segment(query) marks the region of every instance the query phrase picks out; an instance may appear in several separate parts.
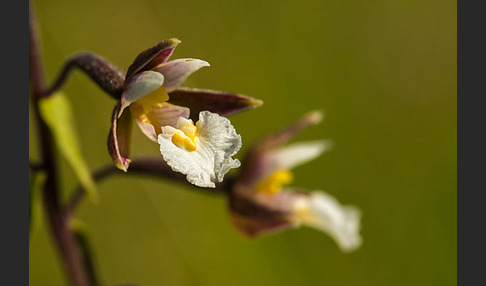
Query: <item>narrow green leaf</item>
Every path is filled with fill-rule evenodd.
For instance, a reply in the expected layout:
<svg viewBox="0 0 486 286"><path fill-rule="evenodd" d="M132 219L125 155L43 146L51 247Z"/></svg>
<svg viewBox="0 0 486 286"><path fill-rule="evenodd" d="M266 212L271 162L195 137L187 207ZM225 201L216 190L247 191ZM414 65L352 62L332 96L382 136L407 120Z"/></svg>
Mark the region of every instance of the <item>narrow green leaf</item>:
<svg viewBox="0 0 486 286"><path fill-rule="evenodd" d="M32 238L39 228L41 220L41 199L40 192L42 191L42 187L45 182L46 176L46 172L41 171L31 173L29 180L29 245L32 240Z"/></svg>
<svg viewBox="0 0 486 286"><path fill-rule="evenodd" d="M72 112L70 107L69 102L62 92L58 92L40 101L40 111L43 118L52 131L59 149L61 153L69 163L86 191L89 198L92 202L97 202L99 199L95 184L82 155L79 147L77 135L74 126L74 120L72 116Z"/></svg>

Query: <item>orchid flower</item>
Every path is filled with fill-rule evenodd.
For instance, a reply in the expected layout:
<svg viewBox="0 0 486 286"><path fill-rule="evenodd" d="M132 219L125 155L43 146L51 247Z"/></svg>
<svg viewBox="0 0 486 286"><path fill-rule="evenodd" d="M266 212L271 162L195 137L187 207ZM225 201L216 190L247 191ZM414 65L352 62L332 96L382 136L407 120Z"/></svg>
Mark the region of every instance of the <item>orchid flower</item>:
<svg viewBox="0 0 486 286"><path fill-rule="evenodd" d="M291 183L293 177L291 169L310 161L331 148L330 141L315 141L294 143L286 146L283 144L301 130L310 125L321 121L323 115L319 112L311 112L305 116L298 122L278 133L271 135L254 145L247 154L240 172L231 190L229 203L231 220L235 227L244 235L251 238L260 235L302 225L312 227L329 235L343 251L352 251L361 245L362 239L359 233L360 229L361 212L357 207L340 204L333 196L322 191L315 191L311 192L300 190L294 187L283 187Z"/></svg>
<svg viewBox="0 0 486 286"><path fill-rule="evenodd" d="M181 84L194 72L203 67L210 66L208 62L197 59L187 58L168 61L176 46L181 42L177 39L173 38L162 41L157 45L139 54L127 71L120 101L115 107L112 117L112 125L108 140L108 150L116 166L126 172L130 162L130 146L131 122L133 118L144 134L151 140L160 144L161 154L173 170L187 175L188 181L200 187L215 187L215 183L222 181L225 174L231 169L240 166L239 160L231 158L241 148L241 139L227 118L222 117L260 106L262 102L253 98L233 93L199 89L180 88Z"/></svg>

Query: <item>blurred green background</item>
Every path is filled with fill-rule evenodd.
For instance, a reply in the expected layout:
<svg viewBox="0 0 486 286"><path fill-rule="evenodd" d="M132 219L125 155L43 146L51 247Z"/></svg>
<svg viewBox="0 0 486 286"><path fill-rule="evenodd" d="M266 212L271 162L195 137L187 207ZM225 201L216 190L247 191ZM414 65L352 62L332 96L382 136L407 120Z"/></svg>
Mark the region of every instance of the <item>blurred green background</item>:
<svg viewBox="0 0 486 286"><path fill-rule="evenodd" d="M176 37L182 40L172 58L191 57L207 60L212 66L198 71L186 82L185 86L233 91L261 99L266 103L260 108L231 118L245 145L236 157L241 158L248 146L262 136L285 126L311 109L321 109L327 114L322 124L304 131L296 140L331 139L336 148L308 164L297 168L293 185L310 190L323 189L345 203L359 206L363 212L363 246L356 252L344 254L326 234L307 228L292 230L250 241L240 236L228 221L225 199L160 179L117 176L100 183L101 202L96 206L83 201L77 217L89 226L98 271L104 286L130 282L146 285L455 285L457 276L456 163L456 1L404 0L330 1L168 1L154 0L132 1L67 1L41 0L32 2L37 10L47 81L53 81L65 58L81 49L98 53L125 70L139 52L168 37ZM73 106L83 153L90 167L95 168L111 162L105 146L114 102L83 74L75 71L64 89ZM30 285L65 285L59 262L44 223L34 237L30 248L29 267ZM158 147L134 127L133 155L158 154ZM62 185L69 191L77 184L65 160L60 160L63 177ZM30 157L38 158L35 132L31 121L29 131Z"/></svg>

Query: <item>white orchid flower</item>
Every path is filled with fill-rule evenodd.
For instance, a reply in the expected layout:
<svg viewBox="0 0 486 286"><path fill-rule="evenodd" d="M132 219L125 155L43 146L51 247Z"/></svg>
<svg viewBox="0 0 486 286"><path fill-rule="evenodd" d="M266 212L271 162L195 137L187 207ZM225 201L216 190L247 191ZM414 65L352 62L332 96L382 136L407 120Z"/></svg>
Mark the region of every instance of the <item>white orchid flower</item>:
<svg viewBox="0 0 486 286"><path fill-rule="evenodd" d="M191 120L180 117L175 127L171 126L166 126L162 127L162 131L158 136L161 154L174 171L180 172L187 175L187 180L191 183L201 187L215 187L215 183L222 181L225 175L230 169L240 167L240 162L236 159L231 158L241 148L241 136L237 134L234 128L228 119L207 111L204 111L199 113L199 120L195 126Z"/></svg>

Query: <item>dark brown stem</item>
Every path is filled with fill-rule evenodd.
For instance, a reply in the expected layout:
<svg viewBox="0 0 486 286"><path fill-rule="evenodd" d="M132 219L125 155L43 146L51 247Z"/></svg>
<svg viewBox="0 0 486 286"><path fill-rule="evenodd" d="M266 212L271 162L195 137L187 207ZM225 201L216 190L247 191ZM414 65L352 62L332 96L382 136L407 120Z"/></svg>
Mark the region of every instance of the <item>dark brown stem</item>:
<svg viewBox="0 0 486 286"><path fill-rule="evenodd" d="M37 172L43 169L43 167L40 163L32 161L29 158L29 170L32 172Z"/></svg>
<svg viewBox="0 0 486 286"><path fill-rule="evenodd" d="M125 79L125 73L119 69L101 56L87 52L81 52L71 56L66 61L63 68L54 83L41 95L45 97L50 95L62 87L73 68L77 68L84 72L108 94L118 100L121 96Z"/></svg>
<svg viewBox="0 0 486 286"><path fill-rule="evenodd" d="M38 36L35 25L36 23L32 3L29 2L29 77L33 92L32 96L34 116L38 125L38 134L40 141L41 159L42 165L45 169L47 176L43 189L42 195L48 221L53 239L57 248L68 278L72 286L88 286L88 284L85 271L81 262L80 255L71 231L69 229L67 219L62 210L59 198L57 175L57 168L54 154L52 133L40 115L39 108L39 101L46 90L45 85L39 48Z"/></svg>
<svg viewBox="0 0 486 286"><path fill-rule="evenodd" d="M92 286L100 286L99 278L96 270L94 258L92 254L93 252L91 248L91 244L86 233L82 230L74 228L73 231L78 247L79 246L84 266L85 266L86 272L91 285Z"/></svg>
<svg viewBox="0 0 486 286"><path fill-rule="evenodd" d="M126 173L120 170L112 164L104 166L93 172L93 179L98 182L112 175L142 175L166 179L175 180L192 187L195 190L207 194L225 194L227 191L227 187L231 182L231 177L227 176L222 183L216 184L216 188L200 188L193 185L188 182L183 174L174 172L171 169L162 158L154 157L146 157L140 158L133 159ZM84 189L80 186L78 186L71 197L69 202L66 207L66 213L71 214L72 215L85 195Z"/></svg>

